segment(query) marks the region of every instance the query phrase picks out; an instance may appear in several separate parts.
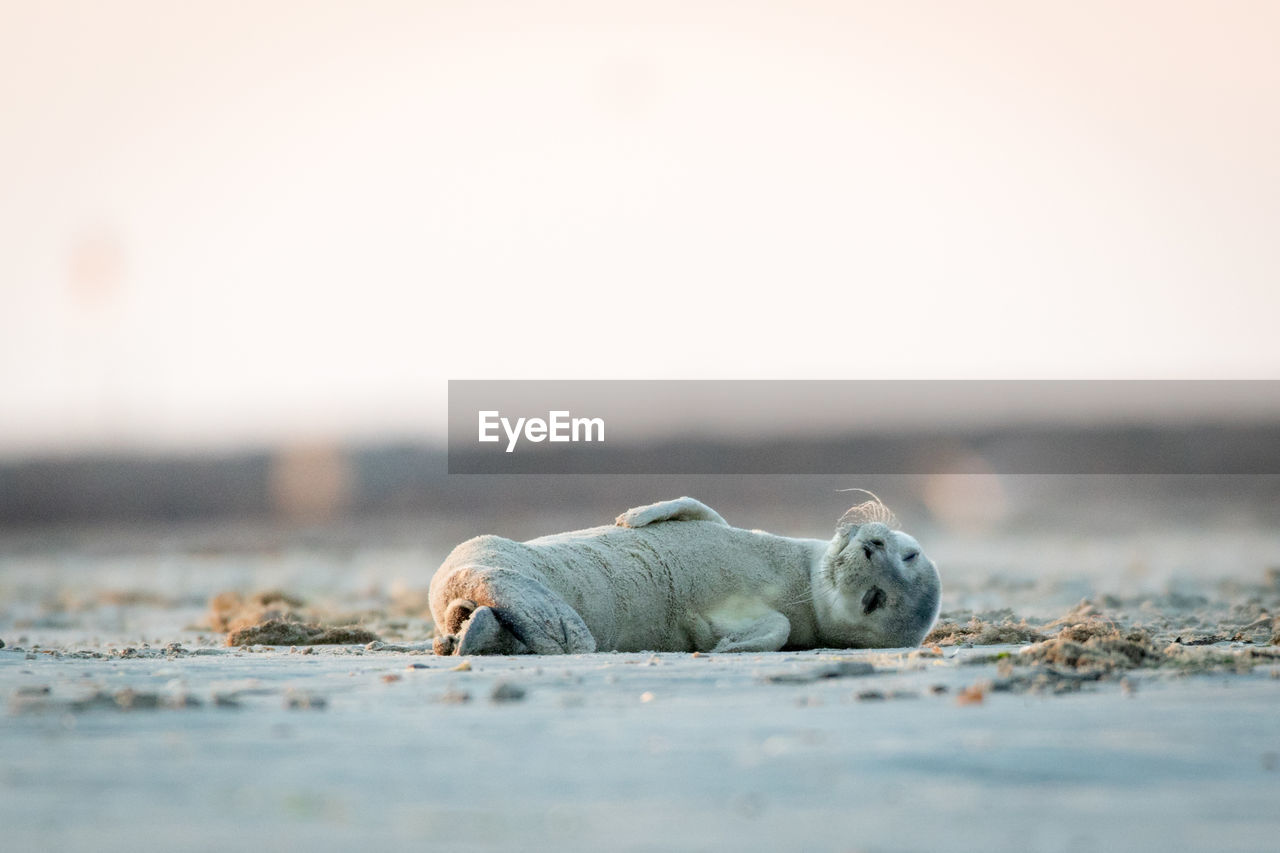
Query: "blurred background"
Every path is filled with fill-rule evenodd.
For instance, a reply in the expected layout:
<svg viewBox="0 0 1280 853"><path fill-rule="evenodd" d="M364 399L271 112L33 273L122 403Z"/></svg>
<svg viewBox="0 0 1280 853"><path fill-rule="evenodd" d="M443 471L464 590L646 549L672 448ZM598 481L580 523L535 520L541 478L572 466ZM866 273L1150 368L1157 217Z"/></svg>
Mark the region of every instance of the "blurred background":
<svg viewBox="0 0 1280 853"><path fill-rule="evenodd" d="M196 554L312 547L291 578L347 577L372 543L404 546L368 578L418 577L460 536L489 531L521 536L609 520L626 506L691 492L739 523L825 536L856 486L877 490L910 525L978 543L1023 527L1080 533L1076 520L1131 533L1138 519L1183 532L1208 518L1262 535L1249 571L1271 559L1277 490L1275 477L664 477L447 477L444 459L448 378L651 379L1268 379L1280 376L1274 319L1280 314L1280 100L1280 7L1273 3L739 2L125 2L53 2L0 5L0 551L9 580L67 570L77 554L138 554L191 578ZM971 425L999 427L978 402L947 413ZM1251 424L1275 428L1275 405L1253 412ZM263 567L225 560L248 584Z"/></svg>

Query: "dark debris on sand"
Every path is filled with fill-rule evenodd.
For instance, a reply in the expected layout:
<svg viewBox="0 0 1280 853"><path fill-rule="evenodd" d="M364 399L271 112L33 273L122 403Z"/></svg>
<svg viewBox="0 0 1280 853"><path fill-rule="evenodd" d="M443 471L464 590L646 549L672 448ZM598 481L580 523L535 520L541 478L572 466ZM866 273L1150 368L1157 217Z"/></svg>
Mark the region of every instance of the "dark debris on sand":
<svg viewBox="0 0 1280 853"><path fill-rule="evenodd" d="M201 707L203 703L196 697L185 693L169 695L126 688L111 692L98 690L80 698L69 700L54 698L48 686L19 688L10 699L10 711L14 713L47 713L82 712L100 710L130 711L166 709L189 709Z"/></svg>
<svg viewBox="0 0 1280 853"><path fill-rule="evenodd" d="M862 661L838 661L834 663L806 667L796 670L764 675L761 680L768 683L808 683L821 680L870 675L875 673L875 668L872 664Z"/></svg>

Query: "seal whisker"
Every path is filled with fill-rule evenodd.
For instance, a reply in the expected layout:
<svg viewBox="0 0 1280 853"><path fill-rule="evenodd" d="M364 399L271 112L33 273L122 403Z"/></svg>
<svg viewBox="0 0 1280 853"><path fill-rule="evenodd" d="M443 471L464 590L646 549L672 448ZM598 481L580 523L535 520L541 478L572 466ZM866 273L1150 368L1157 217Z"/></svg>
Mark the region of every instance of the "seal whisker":
<svg viewBox="0 0 1280 853"><path fill-rule="evenodd" d="M852 507L843 514L837 523L837 529L843 529L873 522L880 522L893 529L900 529L898 519L891 509L874 492L862 488L854 487L846 489L837 489L836 492L860 492L868 495L870 499Z"/></svg>

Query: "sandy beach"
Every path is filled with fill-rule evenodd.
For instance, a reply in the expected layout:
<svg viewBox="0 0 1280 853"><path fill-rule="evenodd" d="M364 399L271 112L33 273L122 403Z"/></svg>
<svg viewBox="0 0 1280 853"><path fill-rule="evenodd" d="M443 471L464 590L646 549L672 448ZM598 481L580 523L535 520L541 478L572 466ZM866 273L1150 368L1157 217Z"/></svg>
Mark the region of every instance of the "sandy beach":
<svg viewBox="0 0 1280 853"><path fill-rule="evenodd" d="M3 557L0 668L0 822L13 849L106 850L273 848L323 850L378 845L471 849L1060 850L1081 848L1256 850L1267 846L1280 830L1274 799L1280 788L1280 650L1273 638L1280 601L1280 534L1258 526L1209 528L1174 525L1082 538L1042 531L980 537L934 533L930 547L944 569L944 612L937 629L920 649L842 650L743 655L636 654L464 659L431 655L425 584L449 541L375 531L361 543L293 533L220 550L202 530L68 533L59 543L10 537ZM322 622L358 624L380 639L369 644L231 646L210 625L210 601L221 591L286 590L299 609Z"/></svg>
<svg viewBox="0 0 1280 853"><path fill-rule="evenodd" d="M474 849L683 849L935 850L944 847L1051 850L1122 845L1131 849L1263 850L1275 836L1277 665L1190 677L1139 676L1065 695L989 692L979 701L958 703L957 694L977 683L999 681L995 666L965 666L969 650L921 661L903 653L825 653L696 658L678 655L596 655L538 660L478 660L464 673L453 659L337 648L302 657L282 649L99 661L4 651L3 686L12 699L3 743L5 833L17 849L93 850L270 848L343 849L357 844ZM162 708L63 705L63 698L127 690L163 696ZM871 662L874 674L820 677L835 661ZM44 697L15 696L48 686Z"/></svg>

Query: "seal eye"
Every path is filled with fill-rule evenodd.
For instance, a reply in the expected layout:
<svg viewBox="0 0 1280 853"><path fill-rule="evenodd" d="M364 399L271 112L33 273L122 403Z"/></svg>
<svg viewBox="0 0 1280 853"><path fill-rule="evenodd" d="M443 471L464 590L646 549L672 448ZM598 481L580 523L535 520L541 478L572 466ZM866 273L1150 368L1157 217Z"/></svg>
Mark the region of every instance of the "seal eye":
<svg viewBox="0 0 1280 853"><path fill-rule="evenodd" d="M918 556L918 552L912 551L904 556L903 559L904 562L908 562L914 560Z"/></svg>
<svg viewBox="0 0 1280 853"><path fill-rule="evenodd" d="M887 597L885 592L881 588L872 586L864 595L861 600L862 608L864 614L869 614L880 607L885 603Z"/></svg>

